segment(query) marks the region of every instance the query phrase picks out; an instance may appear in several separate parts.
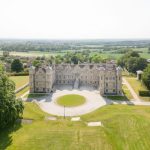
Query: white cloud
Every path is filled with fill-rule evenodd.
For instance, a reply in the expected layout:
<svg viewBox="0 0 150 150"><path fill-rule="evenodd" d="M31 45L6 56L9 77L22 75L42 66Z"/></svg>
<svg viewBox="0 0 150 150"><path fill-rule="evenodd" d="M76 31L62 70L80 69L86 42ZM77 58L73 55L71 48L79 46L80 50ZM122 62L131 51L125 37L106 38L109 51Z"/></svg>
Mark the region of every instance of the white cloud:
<svg viewBox="0 0 150 150"><path fill-rule="evenodd" d="M150 1L148 0L0 0L0 37L9 38L50 38L52 39L57 38L150 38Z"/></svg>

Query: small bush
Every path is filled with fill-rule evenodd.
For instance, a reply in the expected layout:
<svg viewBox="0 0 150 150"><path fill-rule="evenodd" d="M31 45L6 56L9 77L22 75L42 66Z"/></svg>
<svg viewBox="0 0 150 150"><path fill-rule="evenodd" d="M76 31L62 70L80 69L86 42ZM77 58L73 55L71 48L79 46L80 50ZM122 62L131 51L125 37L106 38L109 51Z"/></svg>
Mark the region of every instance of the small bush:
<svg viewBox="0 0 150 150"><path fill-rule="evenodd" d="M146 97L149 96L150 96L150 91L139 91L139 95L142 96Z"/></svg>

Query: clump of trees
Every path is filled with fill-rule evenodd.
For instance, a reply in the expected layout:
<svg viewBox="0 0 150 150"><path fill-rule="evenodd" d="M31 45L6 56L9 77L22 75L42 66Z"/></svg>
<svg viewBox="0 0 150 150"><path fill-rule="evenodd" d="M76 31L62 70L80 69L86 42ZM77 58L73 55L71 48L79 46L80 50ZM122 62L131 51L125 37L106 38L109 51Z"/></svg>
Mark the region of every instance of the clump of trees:
<svg viewBox="0 0 150 150"><path fill-rule="evenodd" d="M150 53L150 46L148 49L148 53Z"/></svg>
<svg viewBox="0 0 150 150"><path fill-rule="evenodd" d="M127 53L122 57L118 60L118 65L119 65L124 68L126 68L129 72L134 73L136 73L137 70L142 70L146 68L147 64L147 63L146 59L140 57L140 56L137 52L133 51L131 51Z"/></svg>
<svg viewBox="0 0 150 150"><path fill-rule="evenodd" d="M148 65L144 70L142 76L142 80L148 89L150 90L150 65Z"/></svg>
<svg viewBox="0 0 150 150"><path fill-rule="evenodd" d="M48 61L49 61L51 65L54 61L56 64L65 63L71 63L75 64L82 63L97 63L104 62L107 60L102 58L100 53L97 53L93 55L91 55L89 50L84 51L86 50L83 51L77 52L69 52L63 56L59 55L58 55L54 57L51 56Z"/></svg>
<svg viewBox="0 0 150 150"><path fill-rule="evenodd" d="M21 59L14 59L11 65L11 70L18 73L19 72L23 71L23 65L21 61L19 60Z"/></svg>
<svg viewBox="0 0 150 150"><path fill-rule="evenodd" d="M1 129L7 127L9 125L13 124L16 120L17 119L22 115L24 107L22 101L18 99L16 99L15 92L15 86L14 82L10 80L3 70L1 66L0 67L0 127Z"/></svg>

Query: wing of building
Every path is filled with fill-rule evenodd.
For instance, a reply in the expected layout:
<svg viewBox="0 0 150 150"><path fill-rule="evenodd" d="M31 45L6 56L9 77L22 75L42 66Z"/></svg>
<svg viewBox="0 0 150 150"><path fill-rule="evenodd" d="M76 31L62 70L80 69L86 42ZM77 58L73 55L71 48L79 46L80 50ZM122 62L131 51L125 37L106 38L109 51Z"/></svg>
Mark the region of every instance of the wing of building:
<svg viewBox="0 0 150 150"><path fill-rule="evenodd" d="M94 64L61 64L49 66L37 67L36 68L32 66L30 69L29 73L30 79L30 92L33 93L48 93L52 91L54 85L70 85L74 88L79 88L82 86L92 86L98 89L99 90L101 95L109 94L113 95L115 94L119 95L122 94L122 70L121 68L116 66L116 63L112 62L106 62L108 63Z"/></svg>

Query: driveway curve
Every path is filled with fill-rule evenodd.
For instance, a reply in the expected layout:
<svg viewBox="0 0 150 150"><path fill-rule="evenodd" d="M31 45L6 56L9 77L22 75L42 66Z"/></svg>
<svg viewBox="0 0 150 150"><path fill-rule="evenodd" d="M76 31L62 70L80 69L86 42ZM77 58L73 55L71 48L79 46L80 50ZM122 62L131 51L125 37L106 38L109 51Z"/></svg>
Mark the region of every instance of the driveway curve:
<svg viewBox="0 0 150 150"><path fill-rule="evenodd" d="M55 90L57 91L48 96L44 97L40 99L36 99L37 103L43 111L48 113L51 114L59 116L76 116L81 115L92 112L93 111L111 102L105 100L99 93L99 91L95 90L90 90L92 91L86 90ZM76 94L84 96L86 100L86 102L82 105L74 107L65 107L61 106L56 103L57 98L64 95L68 95L69 94Z"/></svg>

